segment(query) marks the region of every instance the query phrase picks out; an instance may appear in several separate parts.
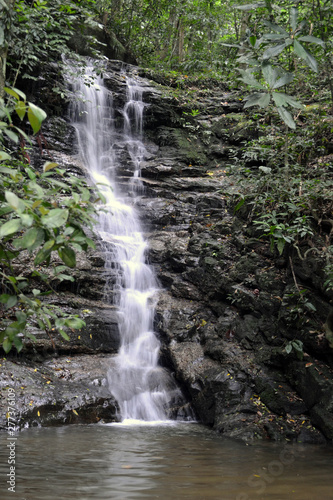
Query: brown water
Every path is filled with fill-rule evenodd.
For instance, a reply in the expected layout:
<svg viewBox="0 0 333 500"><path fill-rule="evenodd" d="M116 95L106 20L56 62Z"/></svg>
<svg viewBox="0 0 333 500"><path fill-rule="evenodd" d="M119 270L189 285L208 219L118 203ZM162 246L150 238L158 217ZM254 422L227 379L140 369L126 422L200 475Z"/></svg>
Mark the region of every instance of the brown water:
<svg viewBox="0 0 333 500"><path fill-rule="evenodd" d="M247 446L241 443L226 439L197 424L171 423L167 425L116 425L71 426L59 428L33 428L16 434L15 456L16 464L16 493L7 490L6 475L9 471L8 458L8 435L0 435L0 500L56 500L69 499L92 500L148 500L152 499L171 500L326 500L333 499L333 448L329 446L318 446L294 444L280 445L272 443L259 443Z"/></svg>

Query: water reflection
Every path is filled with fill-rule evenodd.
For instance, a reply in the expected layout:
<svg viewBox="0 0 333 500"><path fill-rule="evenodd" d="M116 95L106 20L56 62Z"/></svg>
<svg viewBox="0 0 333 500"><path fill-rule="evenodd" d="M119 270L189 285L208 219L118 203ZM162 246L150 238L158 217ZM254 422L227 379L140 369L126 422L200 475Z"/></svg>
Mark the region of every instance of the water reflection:
<svg viewBox="0 0 333 500"><path fill-rule="evenodd" d="M333 500L331 477L333 461L333 449L329 446L278 445L271 443L262 443L249 446L223 438L196 424L170 423L154 425L113 425L73 426L58 428L30 429L17 434L16 461L17 469L16 494L8 492L5 478L8 471L7 435L1 435L0 468L1 478L0 499L38 500L78 499L83 500L148 500L152 499L171 500L278 500L286 499L301 500Z"/></svg>

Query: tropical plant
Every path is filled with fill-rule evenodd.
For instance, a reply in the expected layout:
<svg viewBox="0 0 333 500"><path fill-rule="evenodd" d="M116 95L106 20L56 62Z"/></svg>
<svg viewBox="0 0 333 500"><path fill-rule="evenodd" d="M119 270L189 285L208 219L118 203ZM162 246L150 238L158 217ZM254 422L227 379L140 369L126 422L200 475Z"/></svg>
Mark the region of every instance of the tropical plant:
<svg viewBox="0 0 333 500"><path fill-rule="evenodd" d="M38 132L46 116L44 111L32 103L26 101L24 93L16 89L5 88L10 97L10 102L5 105L2 99L0 103L0 139L2 146L0 153L0 236L1 291L0 298L2 320L1 324L0 339L3 348L7 353L14 345L19 352L23 346L23 335L35 339L29 330L35 324L48 333L56 329L65 339L69 339L66 329L82 328L86 323L76 315L68 315L58 307L43 301L43 297L53 292L50 281L74 280L66 271L76 266L76 252L95 248L93 241L86 235L84 227L92 229L96 212L93 195L83 179L68 174L55 163L46 162L41 173L28 164L14 158L9 148L5 148L5 137L17 144L21 135L28 141L27 135L19 128L13 125L12 114L14 110L21 120L27 118L34 133ZM25 257L29 259L29 272L23 273L18 263Z"/></svg>

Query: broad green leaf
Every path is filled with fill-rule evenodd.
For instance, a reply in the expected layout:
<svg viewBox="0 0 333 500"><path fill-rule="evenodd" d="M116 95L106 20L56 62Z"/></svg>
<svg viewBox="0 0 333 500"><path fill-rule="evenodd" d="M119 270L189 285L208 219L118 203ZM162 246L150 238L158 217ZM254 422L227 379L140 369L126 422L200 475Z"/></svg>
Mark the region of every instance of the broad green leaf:
<svg viewBox="0 0 333 500"><path fill-rule="evenodd" d="M23 226L27 228L32 226L34 219L31 215L24 213L20 215L21 221Z"/></svg>
<svg viewBox="0 0 333 500"><path fill-rule="evenodd" d="M256 89L260 89L265 90L265 88L261 83L256 80L252 74L248 71L243 71L242 69L241 74L242 72L242 77L240 78L239 79L251 87L255 88Z"/></svg>
<svg viewBox="0 0 333 500"><path fill-rule="evenodd" d="M286 46L286 43L284 42L280 44L277 44L274 46L267 49L263 54L263 60L267 60L278 55L283 51Z"/></svg>
<svg viewBox="0 0 333 500"><path fill-rule="evenodd" d="M9 308L14 307L17 303L18 299L16 295L10 295L5 303L7 308Z"/></svg>
<svg viewBox="0 0 333 500"><path fill-rule="evenodd" d="M277 247L280 255L282 255L285 245L285 240L283 238L279 238L277 242Z"/></svg>
<svg viewBox="0 0 333 500"><path fill-rule="evenodd" d="M288 34L286 30L282 27L273 23L269 22L271 21L264 20L263 23L268 27L274 31L275 31L278 33L285 34L283 35L288 36Z"/></svg>
<svg viewBox="0 0 333 500"><path fill-rule="evenodd" d="M288 343L285 348L286 353L289 354L290 354L292 350L292 346L291 343Z"/></svg>
<svg viewBox="0 0 333 500"><path fill-rule="evenodd" d="M12 341L11 341L7 338L6 338L3 343L2 346L5 352L6 353L7 353L11 350L12 346Z"/></svg>
<svg viewBox="0 0 333 500"><path fill-rule="evenodd" d="M16 103L15 110L21 120L23 119L26 113L26 103L20 100Z"/></svg>
<svg viewBox="0 0 333 500"><path fill-rule="evenodd" d="M9 160L11 160L11 156L7 153L3 151L0 151L0 161Z"/></svg>
<svg viewBox="0 0 333 500"><path fill-rule="evenodd" d="M262 68L263 75L270 88L273 87L274 84L277 79L278 75L277 71L273 68L271 64L264 64Z"/></svg>
<svg viewBox="0 0 333 500"><path fill-rule="evenodd" d="M294 74L292 73L285 73L284 75L274 82L273 89L275 89L285 85L288 85L293 80L294 76Z"/></svg>
<svg viewBox="0 0 333 500"><path fill-rule="evenodd" d="M50 255L51 255L52 249L56 241L52 240L48 240L44 245L42 249L40 249L35 258L34 263L36 266L47 260Z"/></svg>
<svg viewBox="0 0 333 500"><path fill-rule="evenodd" d="M296 125L290 112L286 110L283 106L281 106L276 108L281 118L287 126L291 128L291 129L295 129L296 127Z"/></svg>
<svg viewBox="0 0 333 500"><path fill-rule="evenodd" d="M43 167L43 171L46 172L58 166L58 163L52 162L47 162L49 161L45 162L44 166Z"/></svg>
<svg viewBox="0 0 333 500"><path fill-rule="evenodd" d="M15 346L18 353L23 349L23 343L21 339L19 338L21 337L15 336L13 340L13 342Z"/></svg>
<svg viewBox="0 0 333 500"><path fill-rule="evenodd" d="M322 39L315 37L311 35L305 35L307 36L298 37L298 40L307 42L314 43L320 45L324 48L325 47L325 43Z"/></svg>
<svg viewBox="0 0 333 500"><path fill-rule="evenodd" d="M59 249L58 252L59 256L61 259L68 267L73 268L76 266L76 255L73 249L67 246L64 247Z"/></svg>
<svg viewBox="0 0 333 500"><path fill-rule="evenodd" d="M246 108L257 105L261 107L262 108L264 108L268 106L270 101L270 94L268 93L255 93L250 96L247 100L245 106L244 104L244 108Z"/></svg>
<svg viewBox="0 0 333 500"><path fill-rule="evenodd" d="M289 104L291 106L297 109L304 109L304 105L295 99L291 96L282 92L274 92L272 95L275 102L276 106L285 106Z"/></svg>
<svg viewBox="0 0 333 500"><path fill-rule="evenodd" d="M17 99L17 100L21 100L19 99L22 98L24 102L26 100L26 96L21 90L14 88L5 87L4 89L7 94L11 95Z"/></svg>
<svg viewBox="0 0 333 500"><path fill-rule="evenodd" d="M60 329L59 328L59 332L65 340L69 341L70 339L70 338L66 332L64 330Z"/></svg>
<svg viewBox="0 0 333 500"><path fill-rule="evenodd" d="M27 173L30 179L33 181L36 179L36 175L34 171L29 167L26 167L25 170Z"/></svg>
<svg viewBox="0 0 333 500"><path fill-rule="evenodd" d="M295 32L297 27L298 17L298 11L296 7L292 7L290 10L290 20L292 31Z"/></svg>
<svg viewBox="0 0 333 500"><path fill-rule="evenodd" d="M42 197L44 196L44 191L42 187L34 180L33 180L28 183L29 188L35 191L37 195L37 196Z"/></svg>
<svg viewBox="0 0 333 500"><path fill-rule="evenodd" d="M28 114L28 118L31 126L32 126L34 133L37 133L40 129L42 121L47 117L46 113L40 108L32 103L29 102Z"/></svg>
<svg viewBox="0 0 333 500"><path fill-rule="evenodd" d="M8 203L14 211L21 212L25 209L25 206L22 200L16 196L16 194L10 191L6 191L5 193L5 197Z"/></svg>
<svg viewBox="0 0 333 500"><path fill-rule="evenodd" d="M22 224L20 219L11 219L11 220L0 226L0 238L13 234L17 232L21 229Z"/></svg>
<svg viewBox="0 0 333 500"><path fill-rule="evenodd" d="M61 226L66 223L67 220L69 215L69 211L66 209L55 208L57 209L50 210L47 215L41 217L41 221L46 227L51 228L57 228Z"/></svg>
<svg viewBox="0 0 333 500"><path fill-rule="evenodd" d="M69 327L70 328L76 329L80 329L84 327L86 323L81 319L79 318L67 318L69 319L65 319L65 325Z"/></svg>
<svg viewBox="0 0 333 500"><path fill-rule="evenodd" d="M316 59L296 40L294 40L294 50L297 55L304 60L313 71L318 72L318 67Z"/></svg>
<svg viewBox="0 0 333 500"><path fill-rule="evenodd" d="M32 227L25 233L21 240L21 247L30 250L36 248L36 244L38 246L43 243L44 239L44 232L41 228L33 227Z"/></svg>
<svg viewBox="0 0 333 500"><path fill-rule="evenodd" d="M276 41L281 40L285 40L286 36L286 34L285 33L281 34L273 33L263 34L262 38L266 40L272 40Z"/></svg>
<svg viewBox="0 0 333 500"><path fill-rule="evenodd" d="M251 47L255 47L256 42L257 38L255 35L251 35L249 38L250 44L253 46Z"/></svg>
<svg viewBox="0 0 333 500"><path fill-rule="evenodd" d="M5 128L3 131L8 137L16 143L18 143L18 139L19 139L17 134L8 128Z"/></svg>

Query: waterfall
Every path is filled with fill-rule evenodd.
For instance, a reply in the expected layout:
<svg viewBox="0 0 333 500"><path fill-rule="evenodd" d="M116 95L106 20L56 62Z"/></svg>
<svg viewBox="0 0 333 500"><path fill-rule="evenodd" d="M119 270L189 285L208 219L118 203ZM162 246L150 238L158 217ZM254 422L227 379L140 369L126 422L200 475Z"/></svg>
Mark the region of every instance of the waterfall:
<svg viewBox="0 0 333 500"><path fill-rule="evenodd" d="M160 345L153 328L155 306L159 287L153 271L146 263L147 244L142 233L139 215L134 205L135 197L139 195L142 188L140 177L140 162L145 157L146 151L142 140L144 103L142 98L143 91L138 82L124 75L127 87L127 99L122 109L114 110L111 92L103 85L103 80L95 75L91 67L87 67L85 78L76 80L72 85L76 97L71 107L71 120L76 129L80 154L88 173L91 183L96 184L101 183L106 202L99 218L98 231L103 243L106 257L106 267L116 267L116 282L107 288L117 308L121 346L114 363L108 374L110 390L118 402L122 419L157 421L166 419L171 401L178 397L180 393L169 373L158 365ZM125 154L127 166L133 173L131 181L126 183L126 189L120 186L115 173L120 163L120 155L123 160ZM115 126L115 112L122 117L122 126Z"/></svg>

